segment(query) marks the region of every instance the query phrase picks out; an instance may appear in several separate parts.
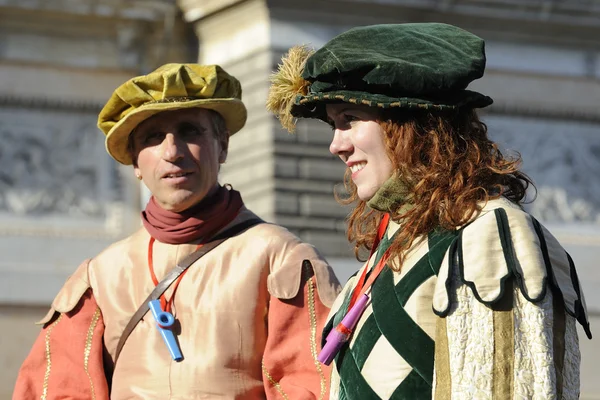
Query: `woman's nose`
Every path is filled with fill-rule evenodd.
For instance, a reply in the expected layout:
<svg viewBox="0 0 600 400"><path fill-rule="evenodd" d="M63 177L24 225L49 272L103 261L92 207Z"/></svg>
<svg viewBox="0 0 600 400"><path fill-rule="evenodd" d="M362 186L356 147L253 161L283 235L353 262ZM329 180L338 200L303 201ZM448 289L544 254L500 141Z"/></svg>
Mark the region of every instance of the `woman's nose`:
<svg viewBox="0 0 600 400"><path fill-rule="evenodd" d="M339 129L335 129L333 138L330 145L329 150L331 154L341 156L346 153L351 152L352 148L351 140L350 142L347 132Z"/></svg>
<svg viewBox="0 0 600 400"><path fill-rule="evenodd" d="M167 133L162 143L162 156L164 160L172 162L183 157L183 153L182 148L183 142L177 139L175 135L171 133Z"/></svg>

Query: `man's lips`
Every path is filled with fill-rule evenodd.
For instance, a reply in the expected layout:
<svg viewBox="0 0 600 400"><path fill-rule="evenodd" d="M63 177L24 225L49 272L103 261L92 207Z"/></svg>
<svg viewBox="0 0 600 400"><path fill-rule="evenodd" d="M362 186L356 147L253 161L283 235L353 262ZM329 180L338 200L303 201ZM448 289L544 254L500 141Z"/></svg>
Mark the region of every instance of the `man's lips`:
<svg viewBox="0 0 600 400"><path fill-rule="evenodd" d="M189 180L193 172L181 171L175 172L170 172L163 175L162 181L170 185L181 185L186 184Z"/></svg>
<svg viewBox="0 0 600 400"><path fill-rule="evenodd" d="M191 175L191 172L183 171L173 171L175 172L170 172L163 174L161 178L164 179L170 179L183 178L189 175Z"/></svg>

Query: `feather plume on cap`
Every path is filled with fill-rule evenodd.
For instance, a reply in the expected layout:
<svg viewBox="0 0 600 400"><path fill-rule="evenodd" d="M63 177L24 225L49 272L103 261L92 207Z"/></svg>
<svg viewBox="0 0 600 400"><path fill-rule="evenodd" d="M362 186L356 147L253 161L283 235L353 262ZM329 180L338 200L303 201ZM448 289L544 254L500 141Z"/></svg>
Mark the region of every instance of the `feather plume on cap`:
<svg viewBox="0 0 600 400"><path fill-rule="evenodd" d="M292 134L295 130L295 119L290 112L297 94L307 95L310 82L301 77L306 61L315 51L304 45L292 47L282 59L277 72L273 73L270 77L271 84L266 104L267 110L275 114L280 121L282 126Z"/></svg>

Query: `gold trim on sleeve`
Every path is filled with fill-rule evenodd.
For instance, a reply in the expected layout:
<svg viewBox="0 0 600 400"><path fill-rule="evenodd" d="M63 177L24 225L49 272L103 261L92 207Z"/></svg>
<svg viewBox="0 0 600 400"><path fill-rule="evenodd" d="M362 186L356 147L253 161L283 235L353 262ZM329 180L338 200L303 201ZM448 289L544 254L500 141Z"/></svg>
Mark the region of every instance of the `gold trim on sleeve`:
<svg viewBox="0 0 600 400"><path fill-rule="evenodd" d="M565 343L566 327L566 314L563 300L562 300L561 296L555 296L549 292L547 295L552 295L553 299L553 356L556 375L556 384L557 396L558 400L563 398L564 374Z"/></svg>
<svg viewBox="0 0 600 400"><path fill-rule="evenodd" d="M264 363L264 358L261 363L263 373L267 378L271 384L275 387L278 393L282 396L284 400L289 400L287 396L277 381L275 381L266 368L265 364Z"/></svg>
<svg viewBox="0 0 600 400"><path fill-rule="evenodd" d="M308 299L310 327L310 337L311 353L318 373L320 378L320 395L319 399L323 400L326 392L326 379L322 370L321 364L318 360L316 339L317 335L317 320L315 306L315 286L312 277L307 281L308 285Z"/></svg>
<svg viewBox="0 0 600 400"><path fill-rule="evenodd" d="M45 335L45 349L46 367L46 371L44 377L43 386L43 390L42 395L40 399L45 400L47 399L48 392L49 380L51 369L51 359L50 340L50 336L53 329L62 318L63 314L60 314L58 318L49 326L47 331Z"/></svg>
<svg viewBox="0 0 600 400"><path fill-rule="evenodd" d="M92 379L88 369L89 365L89 358L91 350L93 335L101 314L99 308L97 308L94 314L89 328L87 334L84 351L84 370L89 380L92 399L96 399L95 395L95 391Z"/></svg>
<svg viewBox="0 0 600 400"><path fill-rule="evenodd" d="M514 354L515 350L514 345L514 327L513 304L513 281L507 280L504 288L505 292L498 302L494 304L492 313L493 319L494 344L493 365L493 374L492 399L498 400L505 399L512 399L514 394Z"/></svg>
<svg viewBox="0 0 600 400"><path fill-rule="evenodd" d="M435 349L435 400L450 400L452 387L451 384L449 350L448 338L447 334L446 317L437 319L436 326Z"/></svg>

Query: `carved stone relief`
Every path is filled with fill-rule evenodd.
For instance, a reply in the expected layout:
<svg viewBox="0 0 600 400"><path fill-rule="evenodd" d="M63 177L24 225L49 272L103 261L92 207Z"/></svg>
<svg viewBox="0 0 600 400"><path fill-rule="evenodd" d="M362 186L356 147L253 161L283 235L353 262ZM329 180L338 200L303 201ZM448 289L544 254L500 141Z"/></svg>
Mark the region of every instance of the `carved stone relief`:
<svg viewBox="0 0 600 400"><path fill-rule="evenodd" d="M26 218L45 217L55 217L104 219L106 214L104 207L107 202L119 200L118 183L113 163L104 151L103 136L96 127L96 114L92 112L79 113L75 111L35 110L20 108L0 108L0 215L22 216Z"/></svg>
<svg viewBox="0 0 600 400"><path fill-rule="evenodd" d="M600 124L592 123L494 115L488 115L483 119L488 125L490 137L501 145L502 149L521 152L523 160L523 169L533 180L537 188L537 199L526 207L542 221L564 223L581 222L600 226L600 151Z"/></svg>

